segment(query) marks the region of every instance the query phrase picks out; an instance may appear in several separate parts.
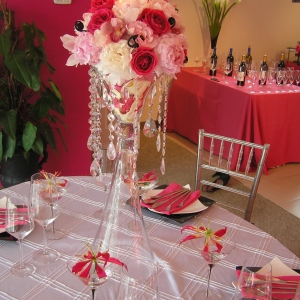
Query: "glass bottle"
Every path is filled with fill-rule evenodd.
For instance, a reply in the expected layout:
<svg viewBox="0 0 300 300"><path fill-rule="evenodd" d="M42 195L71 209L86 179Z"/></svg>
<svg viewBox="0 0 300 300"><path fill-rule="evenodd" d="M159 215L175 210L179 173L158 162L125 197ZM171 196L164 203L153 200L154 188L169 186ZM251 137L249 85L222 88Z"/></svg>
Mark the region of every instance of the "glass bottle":
<svg viewBox="0 0 300 300"><path fill-rule="evenodd" d="M278 64L278 68L283 68L281 69L285 68L284 57L284 53L281 53L281 57L279 63Z"/></svg>
<svg viewBox="0 0 300 300"><path fill-rule="evenodd" d="M231 70L230 74L229 72L227 76L232 76L233 72L232 69L233 71L234 59L234 58L232 54L233 49L231 47L228 55L227 58L227 64L230 64L231 66Z"/></svg>
<svg viewBox="0 0 300 300"><path fill-rule="evenodd" d="M244 86L245 84L246 67L246 62L245 64L246 56L244 55L242 55L242 59L240 64L239 66L237 80L237 86Z"/></svg>
<svg viewBox="0 0 300 300"><path fill-rule="evenodd" d="M264 55L263 58L263 62L261 64L260 68L260 72L262 72L262 76L265 76L266 78L268 71L267 56L268 55ZM264 84L265 86L266 84L266 80ZM259 83L260 85L260 81L259 79Z"/></svg>
<svg viewBox="0 0 300 300"><path fill-rule="evenodd" d="M248 49L246 56L246 67L247 65L246 75L248 75L248 70L250 70L252 62L251 48L251 44L250 46L249 44Z"/></svg>
<svg viewBox="0 0 300 300"><path fill-rule="evenodd" d="M211 57L211 67L209 73L210 76L216 76L216 69L218 57L216 53L216 46L213 51L213 53Z"/></svg>

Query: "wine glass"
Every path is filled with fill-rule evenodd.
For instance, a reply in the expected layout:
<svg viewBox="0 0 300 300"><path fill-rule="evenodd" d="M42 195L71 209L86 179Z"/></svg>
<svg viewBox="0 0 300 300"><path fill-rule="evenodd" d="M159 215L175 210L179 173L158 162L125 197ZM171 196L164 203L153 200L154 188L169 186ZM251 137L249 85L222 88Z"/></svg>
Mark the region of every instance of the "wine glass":
<svg viewBox="0 0 300 300"><path fill-rule="evenodd" d="M233 299L236 300L246 299L261 300L261 299L270 300L272 299L272 266L268 262L263 260L259 257L255 257L257 258L246 259L243 264L242 268L240 272L238 281L237 285Z"/></svg>
<svg viewBox="0 0 300 300"><path fill-rule="evenodd" d="M232 71L232 64L230 63L226 63L224 70L225 76L225 83L229 84L227 83L229 83L226 79L226 75L228 78L228 76Z"/></svg>
<svg viewBox="0 0 300 300"><path fill-rule="evenodd" d="M282 92L286 92L285 88L287 85L289 77L288 75L288 71L284 70L283 72L282 79L282 88L283 86Z"/></svg>
<svg viewBox="0 0 300 300"><path fill-rule="evenodd" d="M109 251L107 244L101 243L98 245L86 243L85 247L77 254L73 256L68 260L67 265L68 270L78 278L86 285L89 286L92 292L92 300L95 300L95 295L97 288L105 283L112 275L112 269L107 267L111 264L109 263L114 263L118 265L126 267L122 262L117 259L107 255ZM91 267L88 269L89 265Z"/></svg>
<svg viewBox="0 0 300 300"><path fill-rule="evenodd" d="M31 211L28 199L21 199L11 196L7 197L6 208L6 212L5 227L7 232L11 235L18 239L20 247L20 262L14 265L11 269L12 274L18 277L27 277L35 272L35 268L32 264L24 263L23 258L23 240L34 228L34 222Z"/></svg>
<svg viewBox="0 0 300 300"><path fill-rule="evenodd" d="M260 71L258 74L259 83L259 87L262 88L263 88L266 82L266 71ZM260 93L264 93L262 89L261 88Z"/></svg>
<svg viewBox="0 0 300 300"><path fill-rule="evenodd" d="M200 61L200 57L198 53L197 53L194 58L194 60L196 64L196 69L193 70L196 72L200 72L200 70L201 69L197 68L197 66Z"/></svg>
<svg viewBox="0 0 300 300"><path fill-rule="evenodd" d="M258 74L256 70L250 70L249 74L251 81L251 89L250 94L254 94L255 93L254 89Z"/></svg>
<svg viewBox="0 0 300 300"><path fill-rule="evenodd" d="M57 195L58 199L61 199L66 193L70 186L69 180L63 177L57 177L56 175L56 179ZM55 221L53 221L51 227L47 227L46 230L46 232L48 240L57 240L61 238L65 235L65 231L61 230L62 229L55 228Z"/></svg>
<svg viewBox="0 0 300 300"><path fill-rule="evenodd" d="M300 70L295 70L295 76L294 74L296 84L297 86L298 87L299 87L300 79ZM297 88L296 87L295 92L299 92L300 91L299 88Z"/></svg>
<svg viewBox="0 0 300 300"><path fill-rule="evenodd" d="M211 73L212 71L212 75L211 79L215 79L215 75L214 74L217 68L217 63L216 62L212 62L210 67Z"/></svg>
<svg viewBox="0 0 300 300"><path fill-rule="evenodd" d="M37 173L31 176L30 195L30 202L33 213L33 217L35 221L43 227L44 245L43 249L36 251L33 255L34 260L45 264L54 262L60 257L59 253L55 250L47 248L47 239L46 230L47 226L53 222L58 216L60 212L60 208L59 206L56 179L55 175L48 173Z"/></svg>
<svg viewBox="0 0 300 300"><path fill-rule="evenodd" d="M294 77L294 71L293 69L289 69L287 73L288 73L288 81L290 88L289 92L293 92L293 89L292 89L295 78Z"/></svg>
<svg viewBox="0 0 300 300"><path fill-rule="evenodd" d="M227 256L236 248L236 244L228 238L226 237L219 238L215 237L215 238L222 246L221 251L216 245L216 244L211 242L208 249L204 248L202 239L196 239L192 240L193 245L198 249L200 253L207 263L208 267L207 287L204 289L198 291L194 296L195 299L221 299L219 293L210 289L210 281L212 269L215 265L217 263L221 260Z"/></svg>
<svg viewBox="0 0 300 300"><path fill-rule="evenodd" d="M206 73L206 69L208 62L206 57L203 57L202 62L203 69L203 73Z"/></svg>
<svg viewBox="0 0 300 300"><path fill-rule="evenodd" d="M275 78L276 74L276 70L272 68L270 68L268 72L268 77L267 79L269 88L271 89L275 80L276 80ZM269 94L272 91L268 91Z"/></svg>

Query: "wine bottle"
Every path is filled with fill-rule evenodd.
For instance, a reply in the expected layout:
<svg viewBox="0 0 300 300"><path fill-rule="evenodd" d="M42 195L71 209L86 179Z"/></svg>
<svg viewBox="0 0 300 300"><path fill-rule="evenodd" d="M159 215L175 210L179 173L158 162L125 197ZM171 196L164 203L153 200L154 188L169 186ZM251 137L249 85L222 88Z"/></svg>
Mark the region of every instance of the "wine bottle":
<svg viewBox="0 0 300 300"><path fill-rule="evenodd" d="M284 57L284 53L282 53L281 56L280 60L278 64L278 68L283 68L281 69L285 68Z"/></svg>
<svg viewBox="0 0 300 300"><path fill-rule="evenodd" d="M250 71L250 67L252 62L251 47L251 44L250 46L249 44L247 53L246 58L246 64L247 66L246 75L248 75L248 68Z"/></svg>
<svg viewBox="0 0 300 300"><path fill-rule="evenodd" d="M260 70L261 74L262 72L261 76L265 76L266 78L268 70L267 59L267 55L264 55L263 58L263 62L261 63ZM266 84L266 80L264 84L265 86ZM260 81L259 79L259 83L260 85Z"/></svg>
<svg viewBox="0 0 300 300"><path fill-rule="evenodd" d="M229 72L227 76L232 76L233 72L232 69L233 71L234 60L234 56L233 58L232 51L233 50L231 47L228 55L227 58L227 64L230 64L231 66L231 70L230 74Z"/></svg>
<svg viewBox="0 0 300 300"><path fill-rule="evenodd" d="M216 70L217 62L218 58L216 52L216 46L213 51L213 54L211 56L211 67L209 73L210 76L216 76Z"/></svg>
<svg viewBox="0 0 300 300"><path fill-rule="evenodd" d="M242 55L242 59L238 69L237 84L237 86L244 86L245 84L246 67L246 62L245 64L246 58L246 56L244 55Z"/></svg>

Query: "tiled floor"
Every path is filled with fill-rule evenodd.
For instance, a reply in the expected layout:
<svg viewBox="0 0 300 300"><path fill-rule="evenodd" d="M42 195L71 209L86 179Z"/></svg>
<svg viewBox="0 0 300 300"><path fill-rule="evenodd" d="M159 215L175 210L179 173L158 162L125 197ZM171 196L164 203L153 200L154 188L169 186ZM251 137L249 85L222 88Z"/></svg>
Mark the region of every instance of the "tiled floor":
<svg viewBox="0 0 300 300"><path fill-rule="evenodd" d="M272 169L269 170L268 175L264 174L262 176L258 191L258 193L271 201L275 203L279 206L300 218L300 163L292 163L294 164L289 164ZM188 150L196 155L197 151L197 145L191 142L187 139L175 133L168 133L168 138L176 142Z"/></svg>

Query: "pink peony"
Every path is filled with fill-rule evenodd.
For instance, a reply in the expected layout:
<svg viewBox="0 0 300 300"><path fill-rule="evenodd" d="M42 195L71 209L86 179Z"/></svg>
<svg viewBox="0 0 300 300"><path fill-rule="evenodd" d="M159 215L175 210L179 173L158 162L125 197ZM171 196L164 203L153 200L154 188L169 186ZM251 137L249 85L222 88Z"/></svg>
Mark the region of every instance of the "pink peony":
<svg viewBox="0 0 300 300"><path fill-rule="evenodd" d="M159 44L155 49L155 52L158 58L158 64L155 71L159 77L163 73L171 75L180 72L181 67L183 67L186 54L186 38L183 34L177 35L171 34L167 34L162 37Z"/></svg>
<svg viewBox="0 0 300 300"><path fill-rule="evenodd" d="M102 24L108 22L110 22L111 18L115 17L114 16L113 12L111 10L104 8L105 9L100 9L93 14L87 27L89 31L89 32L93 34L95 30L100 29Z"/></svg>
<svg viewBox="0 0 300 300"><path fill-rule="evenodd" d="M99 58L100 50L96 45L94 40L94 36L88 32L83 32L76 37L69 38L72 36L66 35L61 37L64 47L69 50L73 54L69 58L66 65L71 66L80 64L82 65L89 64L93 65L99 62Z"/></svg>
<svg viewBox="0 0 300 300"><path fill-rule="evenodd" d="M137 35L138 35L136 41L139 45L140 47L144 47L153 48L157 46L159 42L159 38L158 36L153 34L153 30L147 26L144 22L140 21L136 21L129 24L128 24L127 28L127 32L130 36Z"/></svg>

